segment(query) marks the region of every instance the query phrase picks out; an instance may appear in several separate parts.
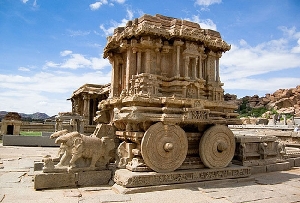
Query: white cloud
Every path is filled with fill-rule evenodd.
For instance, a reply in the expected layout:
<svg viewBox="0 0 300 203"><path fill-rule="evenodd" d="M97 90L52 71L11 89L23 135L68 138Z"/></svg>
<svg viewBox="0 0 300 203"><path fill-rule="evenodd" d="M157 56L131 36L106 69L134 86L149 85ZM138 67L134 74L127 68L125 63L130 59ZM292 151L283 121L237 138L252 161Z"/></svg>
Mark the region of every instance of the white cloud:
<svg viewBox="0 0 300 203"><path fill-rule="evenodd" d="M113 33L115 28L120 27L125 27L128 21L133 19L134 15L134 12L132 10L128 9L126 10L127 14L125 19L124 17L121 21L122 22L111 21L111 25L113 26L106 28L105 27L102 23L99 27L105 34L106 36L114 34Z"/></svg>
<svg viewBox="0 0 300 203"><path fill-rule="evenodd" d="M39 72L29 76L13 75L0 75L0 95L1 99L0 104L1 108L8 111L14 111L27 113L44 112L51 116L63 111L71 111L71 102L65 100L71 96L72 92L85 83L106 84L110 82L111 74L110 72L106 74L99 71L95 71L77 75L70 72Z"/></svg>
<svg viewBox="0 0 300 203"><path fill-rule="evenodd" d="M47 61L43 68L46 69L47 67L54 68L59 66L60 65L51 61Z"/></svg>
<svg viewBox="0 0 300 203"><path fill-rule="evenodd" d="M92 65L93 69L97 70L104 69L104 67L106 67L110 66L110 64L108 60L107 59L103 59L102 57L100 58L91 58Z"/></svg>
<svg viewBox="0 0 300 203"><path fill-rule="evenodd" d="M190 21L200 24L200 26L202 29L206 29L217 30L217 26L216 25L211 19L207 19L201 20L199 16L197 15L193 15L191 19L189 18L184 19Z"/></svg>
<svg viewBox="0 0 300 203"><path fill-rule="evenodd" d="M29 68L23 67L19 67L18 70L20 71L29 72L31 70Z"/></svg>
<svg viewBox="0 0 300 203"><path fill-rule="evenodd" d="M129 9L126 10L127 14L127 18L130 20L132 20L134 15L133 11Z"/></svg>
<svg viewBox="0 0 300 203"><path fill-rule="evenodd" d="M98 1L94 3L89 5L91 10L97 10L103 5L108 4L108 1L106 0L100 0L102 1Z"/></svg>
<svg viewBox="0 0 300 203"><path fill-rule="evenodd" d="M219 4L223 1L221 0L196 0L196 2L194 2L198 5L203 6L209 6L213 4Z"/></svg>
<svg viewBox="0 0 300 203"><path fill-rule="evenodd" d="M113 1L118 3L121 4L125 3L126 0L113 0Z"/></svg>
<svg viewBox="0 0 300 203"><path fill-rule="evenodd" d="M201 28L206 29L217 30L216 24L210 19L204 19L206 20L201 20L200 23Z"/></svg>
<svg viewBox="0 0 300 203"><path fill-rule="evenodd" d="M105 28L103 24L102 23L99 27L105 34L107 36L113 34L115 27L114 26L108 27L110 28Z"/></svg>
<svg viewBox="0 0 300 203"><path fill-rule="evenodd" d="M300 53L300 37L297 42L297 46L296 46L292 48L291 53Z"/></svg>
<svg viewBox="0 0 300 203"><path fill-rule="evenodd" d="M70 30L68 29L67 31L71 37L78 36L85 36L90 34L90 31L75 30Z"/></svg>
<svg viewBox="0 0 300 203"><path fill-rule="evenodd" d="M22 2L26 4L28 1L29 0L21 0Z"/></svg>
<svg viewBox="0 0 300 203"><path fill-rule="evenodd" d="M74 53L70 50L65 50L59 53L62 57L66 57L63 62L59 63L56 63L52 61L47 61L44 66L44 69L51 68L56 68L73 69L77 69L82 68L98 70L103 69L110 66L109 61L101 56L97 57L91 57L89 58L81 54L75 53Z"/></svg>
<svg viewBox="0 0 300 203"><path fill-rule="evenodd" d="M75 69L80 68L87 67L91 66L91 62L90 60L85 58L83 55L79 54L71 54L69 59L66 59L65 62L60 65L61 68L66 68Z"/></svg>
<svg viewBox="0 0 300 203"><path fill-rule="evenodd" d="M65 50L61 52L60 53L61 56L66 56L72 54L72 51L68 50Z"/></svg>
<svg viewBox="0 0 300 203"><path fill-rule="evenodd" d="M37 7L38 5L37 4L37 0L34 0L33 7Z"/></svg>
<svg viewBox="0 0 300 203"><path fill-rule="evenodd" d="M298 34L292 29L286 29L283 33L284 37L288 33L289 37L285 37L261 43L255 46L250 46L245 39L239 40L239 45L232 44L232 49L224 54L220 61L221 67L221 79L224 84L224 89L235 89L254 90L272 93L274 90L281 88L290 88L299 85L300 77L299 67L300 67L300 43L299 39L296 46L295 36ZM281 77L276 75L280 74L284 72L284 76Z"/></svg>

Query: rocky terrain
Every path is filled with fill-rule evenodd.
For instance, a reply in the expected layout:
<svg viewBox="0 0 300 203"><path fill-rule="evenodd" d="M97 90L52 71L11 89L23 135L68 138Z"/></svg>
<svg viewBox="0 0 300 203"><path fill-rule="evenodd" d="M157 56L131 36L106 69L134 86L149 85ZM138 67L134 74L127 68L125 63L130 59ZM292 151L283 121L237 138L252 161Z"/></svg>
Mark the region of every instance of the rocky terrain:
<svg viewBox="0 0 300 203"><path fill-rule="evenodd" d="M237 99L236 95L226 94L225 95L224 99L238 105L238 111L241 116L246 115L256 117L262 117L269 118L277 114L282 114L290 116L294 116L299 117L300 115L300 85L296 86L298 87L287 89L280 89L271 94L269 93L263 97L259 97L258 95L251 96L247 96Z"/></svg>

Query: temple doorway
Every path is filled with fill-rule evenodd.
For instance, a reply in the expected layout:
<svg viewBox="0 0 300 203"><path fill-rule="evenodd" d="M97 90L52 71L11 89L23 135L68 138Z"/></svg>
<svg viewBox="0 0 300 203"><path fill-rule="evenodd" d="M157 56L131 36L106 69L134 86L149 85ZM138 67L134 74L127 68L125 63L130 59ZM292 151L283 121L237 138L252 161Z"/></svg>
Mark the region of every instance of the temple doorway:
<svg viewBox="0 0 300 203"><path fill-rule="evenodd" d="M14 129L14 125L7 125L7 135L13 135Z"/></svg>

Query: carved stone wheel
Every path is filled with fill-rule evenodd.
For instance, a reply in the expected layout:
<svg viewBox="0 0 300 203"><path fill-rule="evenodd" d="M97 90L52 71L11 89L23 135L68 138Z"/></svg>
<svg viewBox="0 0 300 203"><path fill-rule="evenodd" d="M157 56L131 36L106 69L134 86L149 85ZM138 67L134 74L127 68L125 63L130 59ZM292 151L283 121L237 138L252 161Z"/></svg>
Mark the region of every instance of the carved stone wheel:
<svg viewBox="0 0 300 203"><path fill-rule="evenodd" d="M226 126L221 125L211 126L208 130L205 131L200 140L199 149L199 151L200 157L204 165L209 168L223 168L227 166L231 161L234 155L235 149L235 139L234 135L230 129Z"/></svg>
<svg viewBox="0 0 300 203"><path fill-rule="evenodd" d="M175 170L181 166L186 157L188 148L188 141L185 133L183 129L176 125L165 125L160 122L149 127L149 128L145 133L142 139L141 146L141 153L144 160L145 164L153 170L157 172L170 172Z"/></svg>

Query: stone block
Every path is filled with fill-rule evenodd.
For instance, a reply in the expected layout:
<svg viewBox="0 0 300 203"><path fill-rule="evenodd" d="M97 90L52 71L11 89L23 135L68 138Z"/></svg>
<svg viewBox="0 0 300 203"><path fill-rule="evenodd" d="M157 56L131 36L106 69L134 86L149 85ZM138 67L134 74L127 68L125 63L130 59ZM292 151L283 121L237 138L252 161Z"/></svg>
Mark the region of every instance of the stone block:
<svg viewBox="0 0 300 203"><path fill-rule="evenodd" d="M290 166L290 162L284 162L280 163L272 164L266 166L267 170L267 172L280 171L290 170L291 168Z"/></svg>
<svg viewBox="0 0 300 203"><path fill-rule="evenodd" d="M43 162L34 162L34 171L42 171L44 164Z"/></svg>
<svg viewBox="0 0 300 203"><path fill-rule="evenodd" d="M295 166L295 159L293 158L288 158L290 159L285 160L290 163L290 166L291 168Z"/></svg>
<svg viewBox="0 0 300 203"><path fill-rule="evenodd" d="M81 186L85 187L90 186L104 185L108 184L112 177L112 174L110 170L104 170L100 171L90 171L71 173L73 172L67 173L68 172L56 173L37 173L34 178L34 187L36 190L43 189L59 188L66 187L70 187L72 188Z"/></svg>
<svg viewBox="0 0 300 203"><path fill-rule="evenodd" d="M43 189L59 188L64 187L76 187L76 174L74 173L42 173L40 174L36 174L34 178L34 189L38 190Z"/></svg>
<svg viewBox="0 0 300 203"><path fill-rule="evenodd" d="M266 173L267 171L267 170L266 166L252 166L251 169L251 174Z"/></svg>
<svg viewBox="0 0 300 203"><path fill-rule="evenodd" d="M298 158L294 158L294 167L300 167L300 157L296 157Z"/></svg>
<svg viewBox="0 0 300 203"><path fill-rule="evenodd" d="M78 183L77 181L78 186L90 186L101 185L107 185L112 177L112 172L109 170L103 170L101 171L94 171L82 172L78 172Z"/></svg>

